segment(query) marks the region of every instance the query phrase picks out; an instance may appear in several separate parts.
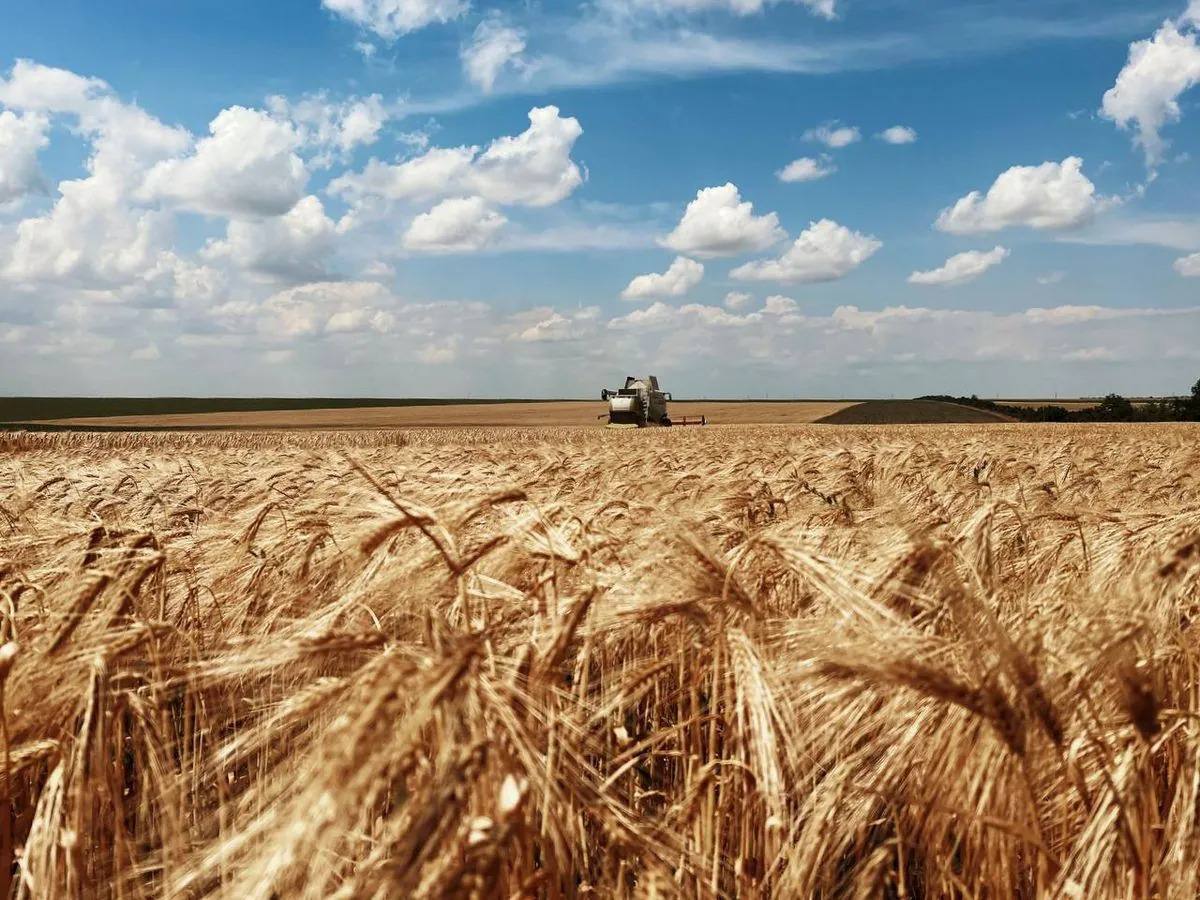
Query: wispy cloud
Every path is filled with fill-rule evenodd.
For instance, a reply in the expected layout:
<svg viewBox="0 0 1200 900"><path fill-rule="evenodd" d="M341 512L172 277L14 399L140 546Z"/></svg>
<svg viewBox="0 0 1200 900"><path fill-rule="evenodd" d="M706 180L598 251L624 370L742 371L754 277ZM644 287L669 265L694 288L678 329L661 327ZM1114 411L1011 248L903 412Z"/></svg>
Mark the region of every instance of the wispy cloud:
<svg viewBox="0 0 1200 900"><path fill-rule="evenodd" d="M874 71L909 64L998 54L1035 43L1135 36L1158 23L1176 4L1153 4L1131 11L1103 14L1076 9L1069 12L1023 2L1014 13L1010 2L971 6L970 14L954 4L935 2L915 11L906 4L903 25L894 24L899 17L880 15L874 30L852 34L817 18L785 40L769 30L762 16L708 23L701 18L614 17L604 4L586 7L583 16L541 11L522 20L513 16L513 26L520 29L526 47L521 71L501 72L490 86L490 96L542 94L546 91L606 85L663 76L676 78L738 72L767 72L817 75L853 71ZM436 97L408 97L394 110L401 114L438 114L470 107L488 99L475 87L467 86Z"/></svg>
<svg viewBox="0 0 1200 900"><path fill-rule="evenodd" d="M1093 224L1080 230L1060 235L1057 240L1064 243L1107 246L1136 245L1158 246L1178 250L1200 250L1200 217L1194 216L1135 217L1127 215L1119 217L1111 216L1097 221Z"/></svg>

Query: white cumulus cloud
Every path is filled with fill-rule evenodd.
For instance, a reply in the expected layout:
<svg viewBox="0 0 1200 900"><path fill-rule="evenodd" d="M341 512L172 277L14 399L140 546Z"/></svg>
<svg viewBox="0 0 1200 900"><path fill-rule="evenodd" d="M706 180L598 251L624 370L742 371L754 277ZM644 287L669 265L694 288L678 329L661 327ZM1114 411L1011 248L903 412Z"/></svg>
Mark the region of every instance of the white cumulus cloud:
<svg viewBox="0 0 1200 900"><path fill-rule="evenodd" d="M626 315L613 318L608 321L607 327L614 330L641 329L660 327L675 321L679 313L675 308L660 301L656 301L648 307L631 311Z"/></svg>
<svg viewBox="0 0 1200 900"><path fill-rule="evenodd" d="M915 271L908 277L908 282L913 284L949 286L962 284L973 280L1000 263L1009 256L1010 250L1001 246L997 246L989 251L969 251L951 256L941 267L927 271Z"/></svg>
<svg viewBox="0 0 1200 900"><path fill-rule="evenodd" d="M515 340L526 343L553 342L569 340L573 339L574 333L570 319L556 311L549 311L545 318L539 319L518 332L515 336Z"/></svg>
<svg viewBox="0 0 1200 900"><path fill-rule="evenodd" d="M1143 149L1148 166L1155 167L1162 159L1167 145L1160 132L1167 125L1181 119L1179 97L1200 82L1200 49L1194 4L1179 22L1166 21L1151 38L1134 42L1130 45L1128 59L1112 87L1103 96L1101 114L1123 128L1132 128L1136 131L1135 142Z"/></svg>
<svg viewBox="0 0 1200 900"><path fill-rule="evenodd" d="M0 243L0 275L15 282L68 284L108 288L134 284L140 292L158 292L178 277L187 280L190 265L168 250L171 228L168 214L138 208L131 198L151 165L188 147L189 135L182 129L169 127L133 104L123 103L104 81L18 59L7 78L0 77L0 103L23 112L22 121L31 114L71 116L72 126L90 145L85 177L60 181L56 203L42 215L21 220L7 249Z"/></svg>
<svg viewBox="0 0 1200 900"><path fill-rule="evenodd" d="M0 206L12 202L41 187L42 180L38 165L38 152L50 143L46 133L49 126L49 117L39 112L29 111L19 115L11 111L0 111Z"/></svg>
<svg viewBox="0 0 1200 900"><path fill-rule="evenodd" d="M635 276L622 292L621 297L627 300L638 300L656 297L675 297L684 296L702 280L704 272L704 265L686 257L681 256L676 258L664 273L652 273Z"/></svg>
<svg viewBox="0 0 1200 900"><path fill-rule="evenodd" d="M583 133L576 118L560 116L557 106L533 108L529 113L530 127L519 135L496 138L473 163L472 182L480 194L498 203L509 205L547 206L558 202L572 193L583 181L579 167L571 160L570 153L575 142Z"/></svg>
<svg viewBox="0 0 1200 900"><path fill-rule="evenodd" d="M832 149L840 149L861 140L861 132L857 127L847 126L832 121L805 132L803 139L821 143Z"/></svg>
<svg viewBox="0 0 1200 900"><path fill-rule="evenodd" d="M996 231L1013 226L1026 226L1037 229L1066 229L1084 224L1109 202L1097 197L1095 186L1082 172L1082 159L1069 156L1060 163L1049 161L1037 166L1014 166L1000 175L985 195L975 190L941 212L936 223L936 228L950 233L967 234Z"/></svg>
<svg viewBox="0 0 1200 900"><path fill-rule="evenodd" d="M276 119L260 110L236 106L222 110L209 124L210 135L198 141L191 155L160 162L151 169L146 179L144 194L149 198L166 200L187 209L207 214L230 216L272 216L285 214L301 199L309 174L296 152L302 140L292 123Z"/></svg>
<svg viewBox="0 0 1200 900"><path fill-rule="evenodd" d="M894 145L904 145L914 143L918 140L918 135L915 129L911 127L902 125L896 125L886 129L878 134L878 138L886 143Z"/></svg>
<svg viewBox="0 0 1200 900"><path fill-rule="evenodd" d="M447 198L427 212L416 216L403 236L403 244L406 249L430 252L463 252L481 249L490 243L507 221L503 215L489 207L484 199L477 197Z"/></svg>
<svg viewBox="0 0 1200 900"><path fill-rule="evenodd" d="M796 283L819 282L840 279L858 267L878 251L883 244L874 237L853 231L829 219L824 219L811 224L779 258L753 261L736 268L730 273L732 277L744 280Z"/></svg>
<svg viewBox="0 0 1200 900"><path fill-rule="evenodd" d="M794 299L781 295L771 295L766 298L764 302L763 311L765 314L778 316L788 315L796 312L798 305Z"/></svg>
<svg viewBox="0 0 1200 900"><path fill-rule="evenodd" d="M571 158L572 149L583 130L574 117L562 117L557 106L531 108L528 128L519 135L498 137L482 152L479 147L434 148L396 165L372 159L362 172L345 174L332 182L329 190L355 204L377 197L387 200L420 201L437 197L475 195L500 205L549 206L569 196L584 180L579 167Z"/></svg>
<svg viewBox="0 0 1200 900"><path fill-rule="evenodd" d="M462 16L469 8L468 0L321 0L323 7L358 26L374 33L385 40L391 40L432 24L449 22Z"/></svg>
<svg viewBox="0 0 1200 900"><path fill-rule="evenodd" d="M295 125L302 145L315 151L318 155L313 159L317 165L328 166L338 157L344 157L357 147L374 144L389 116L380 95L374 94L361 98L354 97L340 101L331 100L325 93L317 93L294 101L282 96L268 97L267 107L276 118L290 121Z"/></svg>
<svg viewBox="0 0 1200 900"><path fill-rule="evenodd" d="M773 212L760 216L754 216L752 202L742 200L738 187L730 182L722 186L705 188L698 191L695 199L688 204L680 221L672 232L661 241L663 245L680 253L704 257L727 256L766 249L785 237L786 233L780 228L777 215Z"/></svg>
<svg viewBox="0 0 1200 900"><path fill-rule="evenodd" d="M474 147L440 148L434 147L398 164L388 164L372 158L361 172L344 174L331 182L330 191L353 203L359 203L373 197L395 200L418 201L430 199L443 194L448 190L463 189L469 177L472 163L479 149Z"/></svg>
<svg viewBox="0 0 1200 900"><path fill-rule="evenodd" d="M382 286L371 282L315 282L279 291L268 297L260 307L236 310L239 318L248 318L255 330L264 337L274 340L292 340L323 335L368 331L386 333L395 325L395 318L388 308L394 304L393 298Z"/></svg>
<svg viewBox="0 0 1200 900"><path fill-rule="evenodd" d="M422 362L429 365L442 365L454 362L458 359L461 339L458 335L450 335L444 339L426 344L417 352L417 358Z"/></svg>
<svg viewBox="0 0 1200 900"><path fill-rule="evenodd" d="M1187 277L1200 277L1200 253L1195 253L1175 260L1174 267L1175 271L1182 276Z"/></svg>
<svg viewBox="0 0 1200 900"><path fill-rule="evenodd" d="M787 183L815 181L833 175L838 170L827 159L823 160L807 157L802 157L793 161L776 173L779 180Z"/></svg>
<svg viewBox="0 0 1200 900"><path fill-rule="evenodd" d="M83 115L94 108L96 101L110 95L111 88L101 79L81 76L68 70L45 66L27 59L17 59L7 79L0 78L0 103L12 108Z"/></svg>
<svg viewBox="0 0 1200 900"><path fill-rule="evenodd" d="M600 313L599 307L590 306L565 311L561 311L546 307L537 307L514 314L509 320L509 340L529 344L549 344L583 340L592 336L597 329Z"/></svg>
<svg viewBox="0 0 1200 900"><path fill-rule="evenodd" d="M727 293L724 299L724 307L735 310L743 308L749 304L753 298L751 294L744 292L736 291L732 291Z"/></svg>
<svg viewBox="0 0 1200 900"><path fill-rule="evenodd" d="M210 261L227 260L238 268L288 279L302 280L321 277L325 272L325 260L333 252L336 235L334 223L325 213L323 205L317 197L310 195L303 198L286 215L258 220L230 220L225 240L211 242L203 252Z"/></svg>

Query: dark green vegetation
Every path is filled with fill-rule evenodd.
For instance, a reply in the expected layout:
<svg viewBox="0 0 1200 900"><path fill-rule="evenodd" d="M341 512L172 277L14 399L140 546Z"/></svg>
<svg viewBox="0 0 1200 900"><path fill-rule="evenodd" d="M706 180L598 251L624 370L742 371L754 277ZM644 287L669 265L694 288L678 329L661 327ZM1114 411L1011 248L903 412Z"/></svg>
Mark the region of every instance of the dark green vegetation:
<svg viewBox="0 0 1200 900"><path fill-rule="evenodd" d="M1106 396L1093 407L1073 409L1051 404L1038 407L1017 406L981 399L974 395L970 397L953 397L945 395L937 395L920 398L925 401L937 401L965 406L1002 415L1019 421L1034 422L1122 422L1145 421L1200 421L1200 379L1192 388L1190 396L1158 398L1136 403L1120 395L1113 393Z"/></svg>
<svg viewBox="0 0 1200 900"><path fill-rule="evenodd" d="M924 398L915 400L881 400L867 401L844 409L818 420L818 424L860 424L867 425L890 424L985 424L1009 421L1007 417L1000 413L933 399Z"/></svg>
<svg viewBox="0 0 1200 900"><path fill-rule="evenodd" d="M146 415L170 415L223 412L252 412L282 410L366 408L409 406L436 406L460 404L496 404L518 402L512 399L390 398L215 398L193 397L0 397L0 422L33 421L70 418ZM551 400L522 400L521 402L556 402Z"/></svg>

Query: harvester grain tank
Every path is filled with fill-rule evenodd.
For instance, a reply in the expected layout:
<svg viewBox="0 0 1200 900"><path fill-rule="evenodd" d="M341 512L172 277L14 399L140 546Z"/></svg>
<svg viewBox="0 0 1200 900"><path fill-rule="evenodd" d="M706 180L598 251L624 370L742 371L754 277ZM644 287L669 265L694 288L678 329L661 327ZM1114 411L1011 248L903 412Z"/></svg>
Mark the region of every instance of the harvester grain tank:
<svg viewBox="0 0 1200 900"><path fill-rule="evenodd" d="M656 376L651 375L646 377L626 376L624 387L615 391L602 389L601 398L609 403L608 422L609 427L638 427L684 425L707 425L705 417L683 417L673 421L669 416L667 404L672 398L670 393L661 390Z"/></svg>

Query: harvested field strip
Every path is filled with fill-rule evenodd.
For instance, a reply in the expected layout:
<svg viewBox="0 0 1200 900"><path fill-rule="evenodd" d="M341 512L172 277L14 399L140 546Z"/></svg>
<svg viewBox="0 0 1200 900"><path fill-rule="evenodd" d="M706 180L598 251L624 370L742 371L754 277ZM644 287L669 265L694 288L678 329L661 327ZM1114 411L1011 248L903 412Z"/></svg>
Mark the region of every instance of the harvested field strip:
<svg viewBox="0 0 1200 900"><path fill-rule="evenodd" d="M926 400L875 400L853 405L816 420L822 424L877 424L913 425L918 424L981 424L1011 422L1006 416L986 410L947 402Z"/></svg>

